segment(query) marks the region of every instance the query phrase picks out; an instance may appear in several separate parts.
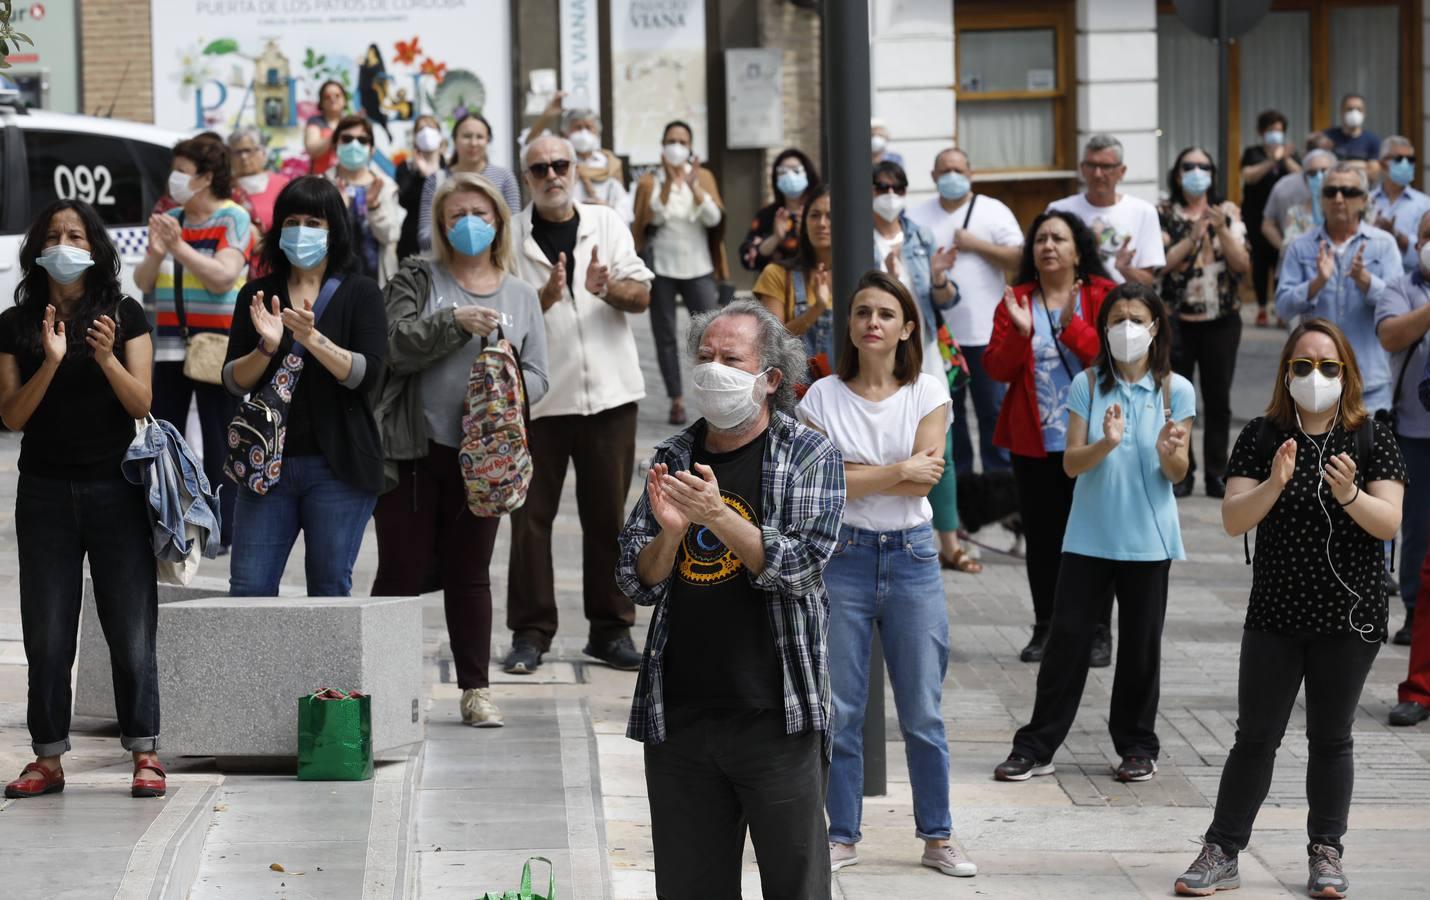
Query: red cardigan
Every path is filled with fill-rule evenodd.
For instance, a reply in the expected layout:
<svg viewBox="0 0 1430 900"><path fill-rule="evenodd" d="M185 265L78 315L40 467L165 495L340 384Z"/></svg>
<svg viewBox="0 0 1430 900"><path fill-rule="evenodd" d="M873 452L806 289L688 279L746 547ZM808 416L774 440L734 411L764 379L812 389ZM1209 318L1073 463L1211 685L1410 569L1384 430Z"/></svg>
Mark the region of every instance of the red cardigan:
<svg viewBox="0 0 1430 900"><path fill-rule="evenodd" d="M994 436L995 445L1022 456L1046 458L1036 393L1031 335L1022 335L1013 324L1005 306L1001 302L995 312L992 336L984 352L982 366L989 376L1010 385L1001 406ZM1110 280L1094 276L1082 291L1082 307L1058 338L1073 351L1084 367L1089 366L1099 353L1100 342L1096 327L1099 311L1105 297L1116 285ZM1014 286L1014 294L1020 300L1030 299L1037 285L1030 282Z"/></svg>

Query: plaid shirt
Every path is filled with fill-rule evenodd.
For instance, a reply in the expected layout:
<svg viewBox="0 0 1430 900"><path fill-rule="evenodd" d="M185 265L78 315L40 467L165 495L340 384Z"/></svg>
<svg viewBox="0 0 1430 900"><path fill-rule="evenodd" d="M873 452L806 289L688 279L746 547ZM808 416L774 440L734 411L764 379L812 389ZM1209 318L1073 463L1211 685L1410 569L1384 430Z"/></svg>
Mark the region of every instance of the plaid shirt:
<svg viewBox="0 0 1430 900"><path fill-rule="evenodd" d="M792 735L812 729L823 732L828 753L830 689L827 662L828 598L821 575L837 541L846 498L842 455L823 434L799 424L783 413L772 412L762 474L762 530L766 565L759 574L745 574L765 595L782 674L786 731ZM626 733L629 738L654 744L666 740L662 660L669 632L668 607L672 575L647 588L637 575L637 556L661 531L644 492L619 537L620 557L615 578L624 593L639 605L655 606ZM690 470L694 441L694 425L656 446L651 464L665 463L672 471Z"/></svg>

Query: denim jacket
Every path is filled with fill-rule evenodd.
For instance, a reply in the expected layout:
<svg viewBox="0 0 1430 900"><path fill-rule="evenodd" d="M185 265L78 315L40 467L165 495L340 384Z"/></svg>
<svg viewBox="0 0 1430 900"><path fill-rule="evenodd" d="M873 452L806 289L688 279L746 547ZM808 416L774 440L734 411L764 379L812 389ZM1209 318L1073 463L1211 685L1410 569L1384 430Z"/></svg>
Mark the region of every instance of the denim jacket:
<svg viewBox="0 0 1430 900"><path fill-rule="evenodd" d="M185 526L192 525L199 529L202 555L211 559L217 557L219 548L220 515L217 493L211 487L202 468L176 428L170 422L150 417L140 428L121 463L121 471L129 482L146 487L146 496L151 512L155 557L162 561L178 562L186 559L191 549Z"/></svg>
<svg viewBox="0 0 1430 900"><path fill-rule="evenodd" d="M909 219L906 214L900 213L899 221L903 231L901 258L904 268L909 274L914 297L922 313L924 328L930 331L936 329L938 320L935 313L932 283L931 260L938 247L930 231ZM884 262L875 248L873 252L875 269L882 269ZM946 305L939 306L944 310L951 309L959 300L956 288L953 297Z"/></svg>

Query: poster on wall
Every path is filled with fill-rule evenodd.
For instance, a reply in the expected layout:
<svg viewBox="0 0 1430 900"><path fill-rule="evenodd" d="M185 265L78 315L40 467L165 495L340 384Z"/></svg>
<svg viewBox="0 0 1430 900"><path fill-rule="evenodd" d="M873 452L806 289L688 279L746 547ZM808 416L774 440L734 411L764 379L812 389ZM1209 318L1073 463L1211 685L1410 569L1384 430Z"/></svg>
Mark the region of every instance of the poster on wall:
<svg viewBox="0 0 1430 900"><path fill-rule="evenodd" d="M601 68L598 7L597 0L560 0L560 49L561 69L560 88L568 94L567 108L601 111Z"/></svg>
<svg viewBox="0 0 1430 900"><path fill-rule="evenodd" d="M611 0L611 69L613 106L614 148L618 154L628 155L633 166L651 165L659 162L663 127L673 119L688 122L694 131L694 151L702 160L707 158L706 34L704 0Z"/></svg>
<svg viewBox="0 0 1430 900"><path fill-rule="evenodd" d="M455 120L465 113L479 113L492 123L494 135L489 160L509 166L511 137L509 0L171 0L152 4L155 121L158 125L184 131L213 130L225 135L242 125L257 125L269 135L270 166L292 174L304 174L310 165L302 142L305 125L318 114L319 87L330 80L343 84L349 95L349 112L362 112L374 125L378 164L390 170L411 152L414 119L427 113L439 117L448 136Z"/></svg>

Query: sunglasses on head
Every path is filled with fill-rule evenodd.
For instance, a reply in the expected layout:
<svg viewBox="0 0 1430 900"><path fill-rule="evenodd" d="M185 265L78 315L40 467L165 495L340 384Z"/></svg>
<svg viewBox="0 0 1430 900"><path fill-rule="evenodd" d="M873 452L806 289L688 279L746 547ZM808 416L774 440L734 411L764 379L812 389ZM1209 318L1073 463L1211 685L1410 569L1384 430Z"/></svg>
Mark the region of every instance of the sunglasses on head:
<svg viewBox="0 0 1430 900"><path fill-rule="evenodd" d="M344 145L355 142L365 145L371 145L372 139L363 134L343 134L338 137L338 143Z"/></svg>
<svg viewBox="0 0 1430 900"><path fill-rule="evenodd" d="M1212 171L1212 166L1210 163L1190 162L1183 162L1180 167L1182 172L1189 172L1199 170L1210 172Z"/></svg>
<svg viewBox="0 0 1430 900"><path fill-rule="evenodd" d="M1306 358L1298 358L1290 361L1289 366L1291 373L1297 377L1305 377L1318 370L1324 376L1331 379L1338 379L1342 373L1343 365L1339 360L1328 359L1320 360L1313 360Z"/></svg>
<svg viewBox="0 0 1430 900"><path fill-rule="evenodd" d="M1321 192L1323 198L1334 198L1338 193L1346 199L1355 199L1364 197L1366 192L1359 187L1349 186L1340 186L1328 185L1323 187Z"/></svg>
<svg viewBox="0 0 1430 900"><path fill-rule="evenodd" d="M894 184L876 182L873 186L875 195L882 194L893 193L902 196L906 194L906 187L902 187Z"/></svg>
<svg viewBox="0 0 1430 900"><path fill-rule="evenodd" d="M528 170L534 178L545 179L553 169L558 177L564 177L570 169L571 160L559 159L548 162L538 162L529 165Z"/></svg>
<svg viewBox="0 0 1430 900"><path fill-rule="evenodd" d="M1408 162L1413 165L1416 161L1417 157L1414 155L1398 154L1400 155L1393 155L1386 158L1389 162L1395 163Z"/></svg>

